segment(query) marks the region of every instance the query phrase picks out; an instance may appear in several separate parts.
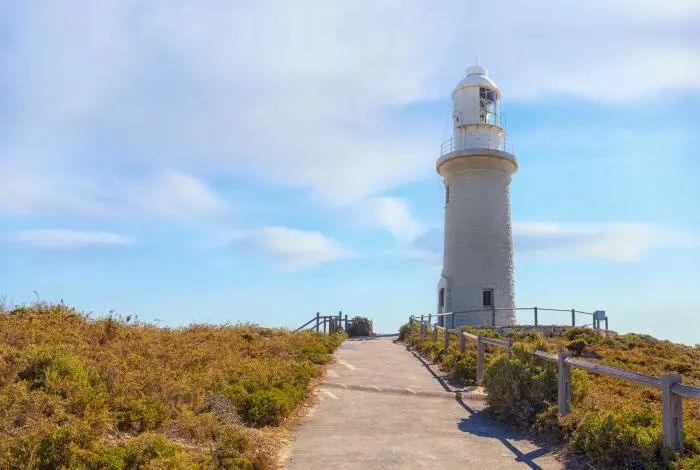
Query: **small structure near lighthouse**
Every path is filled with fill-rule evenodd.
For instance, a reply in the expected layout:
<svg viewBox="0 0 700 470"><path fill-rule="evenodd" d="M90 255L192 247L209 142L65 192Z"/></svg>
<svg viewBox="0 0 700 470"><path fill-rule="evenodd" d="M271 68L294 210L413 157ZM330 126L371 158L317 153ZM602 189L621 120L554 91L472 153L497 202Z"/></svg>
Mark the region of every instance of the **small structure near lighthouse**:
<svg viewBox="0 0 700 470"><path fill-rule="evenodd" d="M484 67L472 66L467 69L466 75L457 85L452 93L453 105L453 137L443 144L440 158L436 162L437 172L444 177L445 193L445 223L443 269L438 285L438 313L461 312L453 316L454 326L509 325L515 324L514 305L513 253L509 186L512 174L516 172L518 167L515 156L504 150L505 130L501 123L500 90L489 77Z"/></svg>

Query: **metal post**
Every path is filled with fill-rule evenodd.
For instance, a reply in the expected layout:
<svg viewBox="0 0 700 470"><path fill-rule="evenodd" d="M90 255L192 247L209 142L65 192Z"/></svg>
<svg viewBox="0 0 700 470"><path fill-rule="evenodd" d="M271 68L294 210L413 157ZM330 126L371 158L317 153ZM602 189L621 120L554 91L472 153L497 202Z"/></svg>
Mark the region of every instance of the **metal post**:
<svg viewBox="0 0 700 470"><path fill-rule="evenodd" d="M682 453L683 449L682 399L679 395L675 395L671 390L672 386L677 383L681 383L681 375L675 374L670 374L661 376L662 384L662 419L663 441L664 447Z"/></svg>
<svg viewBox="0 0 700 470"><path fill-rule="evenodd" d="M575 317L575 309L572 308L571 311L571 323L572 327L574 327L576 326Z"/></svg>
<svg viewBox="0 0 700 470"><path fill-rule="evenodd" d="M347 333L348 323L348 316L346 313L344 317L345 326L345 330Z"/></svg>
<svg viewBox="0 0 700 470"><path fill-rule="evenodd" d="M459 352L463 354L465 353L466 349L466 338L464 334L464 332L460 331L459 336Z"/></svg>
<svg viewBox="0 0 700 470"><path fill-rule="evenodd" d="M319 322L320 318L320 314L318 311L316 314L316 330L317 334L320 330L319 329L320 327Z"/></svg>
<svg viewBox="0 0 700 470"><path fill-rule="evenodd" d="M481 386L483 384L484 366L485 345L482 341L482 337L478 335L477 340L477 368L476 372L477 378L477 385Z"/></svg>
<svg viewBox="0 0 700 470"><path fill-rule="evenodd" d="M538 327L538 308L536 305L534 308L534 326Z"/></svg>
<svg viewBox="0 0 700 470"><path fill-rule="evenodd" d="M564 353L563 351L559 351L558 356L558 412L560 416L564 416L568 414L570 410L571 392L571 386L570 367L565 360L568 356L568 353Z"/></svg>

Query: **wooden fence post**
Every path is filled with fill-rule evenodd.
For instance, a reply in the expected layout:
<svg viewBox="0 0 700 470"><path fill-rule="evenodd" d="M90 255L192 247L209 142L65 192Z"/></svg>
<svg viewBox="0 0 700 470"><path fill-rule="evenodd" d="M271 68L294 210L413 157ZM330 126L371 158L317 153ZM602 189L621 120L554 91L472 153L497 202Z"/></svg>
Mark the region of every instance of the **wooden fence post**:
<svg viewBox="0 0 700 470"><path fill-rule="evenodd" d="M452 312L451 317L451 328L454 329L455 327L455 314L456 313Z"/></svg>
<svg viewBox="0 0 700 470"><path fill-rule="evenodd" d="M323 319L323 333L326 334L327 332L327 326L328 320L327 316L324 316Z"/></svg>
<svg viewBox="0 0 700 470"><path fill-rule="evenodd" d="M342 311L339 311L338 314L336 326L336 331L339 327L342 328Z"/></svg>
<svg viewBox="0 0 700 470"><path fill-rule="evenodd" d="M663 440L664 447L682 453L684 449L683 440L682 401L681 397L672 393L671 388L675 383L681 383L681 375L675 374L670 374L661 376L662 384L662 418Z"/></svg>
<svg viewBox="0 0 700 470"><path fill-rule="evenodd" d="M537 327L538 325L538 308L536 305L533 310L534 310L534 326Z"/></svg>
<svg viewBox="0 0 700 470"><path fill-rule="evenodd" d="M604 322L605 320L605 330L608 331L608 319L606 315Z"/></svg>
<svg viewBox="0 0 700 470"><path fill-rule="evenodd" d="M428 317L428 325L429 325L433 324L431 323L432 319L432 314L429 314Z"/></svg>
<svg viewBox="0 0 700 470"><path fill-rule="evenodd" d="M512 357L511 350L511 343L510 341L506 341L507 359L509 362L511 359L511 355Z"/></svg>
<svg viewBox="0 0 700 470"><path fill-rule="evenodd" d="M423 338L424 338L427 332L427 328L425 323L424 320L424 315L421 315L420 324L420 337Z"/></svg>
<svg viewBox="0 0 700 470"><path fill-rule="evenodd" d="M443 348L446 353L447 352L449 348L449 333L447 328L444 329L444 333Z"/></svg>
<svg viewBox="0 0 700 470"><path fill-rule="evenodd" d="M571 311L571 323L572 327L574 327L576 326L575 317L575 309L572 308Z"/></svg>
<svg viewBox="0 0 700 470"><path fill-rule="evenodd" d="M482 341L482 337L479 335L477 338L477 368L476 372L477 380L477 385L481 386L483 384L484 366L485 345Z"/></svg>
<svg viewBox="0 0 700 470"><path fill-rule="evenodd" d="M432 336L433 342L437 342L438 338L438 330L437 326L435 326L433 327Z"/></svg>
<svg viewBox="0 0 700 470"><path fill-rule="evenodd" d="M346 313L344 316L344 322L345 326L344 331L346 331L347 333L348 323L348 316Z"/></svg>
<svg viewBox="0 0 700 470"><path fill-rule="evenodd" d="M320 330L320 326L319 322L320 318L320 314L318 311L316 314L316 332L318 333Z"/></svg>
<svg viewBox="0 0 700 470"><path fill-rule="evenodd" d="M570 366L565 361L569 354L560 350L558 354L558 412L560 416L564 416L568 414L570 410L571 392L571 379Z"/></svg>
<svg viewBox="0 0 700 470"><path fill-rule="evenodd" d="M466 337L464 336L464 332L460 331L459 336L459 352L463 354L465 353L466 349Z"/></svg>
<svg viewBox="0 0 700 470"><path fill-rule="evenodd" d="M492 301L491 309L492 317L492 326L496 326L496 314L495 305L493 305L493 298ZM492 295L493 297L493 294Z"/></svg>

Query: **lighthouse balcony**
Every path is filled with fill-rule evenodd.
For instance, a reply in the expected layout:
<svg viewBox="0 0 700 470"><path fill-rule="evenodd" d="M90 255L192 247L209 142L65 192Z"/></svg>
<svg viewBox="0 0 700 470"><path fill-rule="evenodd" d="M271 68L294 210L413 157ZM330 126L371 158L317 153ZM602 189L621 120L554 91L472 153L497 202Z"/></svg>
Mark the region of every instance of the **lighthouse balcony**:
<svg viewBox="0 0 700 470"><path fill-rule="evenodd" d="M487 135L478 136L472 135L465 135L458 138L451 138L443 142L441 146L440 157L448 155L458 151L477 148L502 151L506 151L505 141L500 138L491 138Z"/></svg>

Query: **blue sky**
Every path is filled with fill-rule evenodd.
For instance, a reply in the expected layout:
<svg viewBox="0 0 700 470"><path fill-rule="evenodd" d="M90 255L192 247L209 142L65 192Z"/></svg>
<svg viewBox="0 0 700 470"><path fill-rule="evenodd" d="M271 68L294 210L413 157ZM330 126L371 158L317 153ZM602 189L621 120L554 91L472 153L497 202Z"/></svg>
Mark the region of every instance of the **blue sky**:
<svg viewBox="0 0 700 470"><path fill-rule="evenodd" d="M9 305L42 300L66 302L99 315L113 311L164 324L253 321L264 325L297 326L318 311L369 315L380 331L395 331L409 314L432 312L441 262L442 184L433 167L442 141L450 136L450 91L477 57L502 89L509 145L521 164L511 186L516 255L516 303L520 305L607 311L614 330L643 332L691 344L700 343L700 323L696 295L700 286L699 131L697 112L700 101L700 6L694 1L645 2L633 1L581 2L578 6L552 1L529 2L527 8L507 2L215 2L19 2L6 6L0 16L0 290Z"/></svg>

